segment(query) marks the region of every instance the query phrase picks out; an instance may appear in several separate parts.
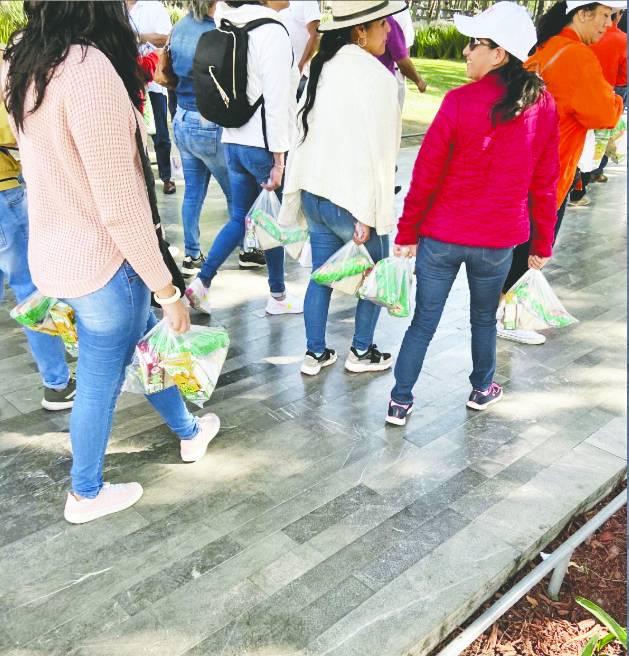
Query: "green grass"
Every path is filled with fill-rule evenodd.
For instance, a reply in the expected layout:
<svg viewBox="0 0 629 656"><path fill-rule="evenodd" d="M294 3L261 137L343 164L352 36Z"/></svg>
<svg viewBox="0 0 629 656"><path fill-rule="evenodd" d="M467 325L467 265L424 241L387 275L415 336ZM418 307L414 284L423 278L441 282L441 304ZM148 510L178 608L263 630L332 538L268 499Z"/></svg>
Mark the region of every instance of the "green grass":
<svg viewBox="0 0 629 656"><path fill-rule="evenodd" d="M428 84L428 89L424 94L420 94L414 84L407 82L407 92L402 117L405 124L405 132L415 131L413 127L420 129L431 122L439 109L442 99L447 91L468 82L465 62L416 58L412 58L414 65Z"/></svg>

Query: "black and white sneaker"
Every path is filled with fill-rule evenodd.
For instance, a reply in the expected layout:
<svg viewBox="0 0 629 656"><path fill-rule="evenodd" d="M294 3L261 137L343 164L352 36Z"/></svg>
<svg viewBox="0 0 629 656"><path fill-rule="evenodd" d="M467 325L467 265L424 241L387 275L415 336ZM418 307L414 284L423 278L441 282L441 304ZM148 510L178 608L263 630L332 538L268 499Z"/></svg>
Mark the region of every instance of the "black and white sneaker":
<svg viewBox="0 0 629 656"><path fill-rule="evenodd" d="M50 411L58 411L72 408L76 392L76 384L74 379L71 377L66 388L58 391L50 388L44 388L44 397L41 402L43 408Z"/></svg>
<svg viewBox="0 0 629 656"><path fill-rule="evenodd" d="M307 351L301 367L301 373L312 376L319 374L322 368L329 366L335 363L337 359L337 355L335 350L326 348L322 355L318 357L312 351Z"/></svg>
<svg viewBox="0 0 629 656"><path fill-rule="evenodd" d="M356 373L379 371L383 371L390 368L393 362L392 357L390 353L382 353L378 350L376 345L372 344L369 348L363 355L359 355L355 348L351 347L350 352L345 363L345 369L351 372Z"/></svg>
<svg viewBox="0 0 629 656"><path fill-rule="evenodd" d="M389 403L387 416L385 419L386 423L401 426L405 425L408 417L413 412L413 404L400 404L391 399Z"/></svg>
<svg viewBox="0 0 629 656"><path fill-rule="evenodd" d="M182 263L181 271L184 276L190 276L197 275L201 269L205 261L205 258L202 253L198 258L193 258L192 256L186 255Z"/></svg>
<svg viewBox="0 0 629 656"><path fill-rule="evenodd" d="M482 411L487 409L487 408L501 399L503 395L503 387L493 381L487 390L473 390L466 405L472 409Z"/></svg>
<svg viewBox="0 0 629 656"><path fill-rule="evenodd" d="M266 260L264 255L264 251L255 249L250 251L240 251L239 256L239 267L242 269L258 268L266 266Z"/></svg>

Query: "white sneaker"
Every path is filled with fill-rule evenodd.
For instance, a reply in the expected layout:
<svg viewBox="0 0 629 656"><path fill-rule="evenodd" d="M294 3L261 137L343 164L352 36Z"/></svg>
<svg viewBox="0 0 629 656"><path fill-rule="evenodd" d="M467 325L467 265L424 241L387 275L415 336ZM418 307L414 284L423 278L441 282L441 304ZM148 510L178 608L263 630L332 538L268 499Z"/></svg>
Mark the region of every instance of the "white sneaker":
<svg viewBox="0 0 629 656"><path fill-rule="evenodd" d="M286 314L296 314L303 313L303 298L300 298L293 296L287 294L284 300L278 300L272 297L269 298L265 309L267 314L275 315Z"/></svg>
<svg viewBox="0 0 629 656"><path fill-rule="evenodd" d="M180 452L182 461L187 462L196 462L202 458L205 454L209 444L219 431L220 427L220 420L218 416L212 413L199 418L200 431L193 439L181 440Z"/></svg>
<svg viewBox="0 0 629 656"><path fill-rule="evenodd" d="M143 494L143 487L138 483L133 482L124 484L117 484L105 483L97 496L91 499L87 498L77 499L72 493L68 493L64 513L65 520L73 524L80 524L92 521L101 517L127 509L136 503Z"/></svg>
<svg viewBox="0 0 629 656"><path fill-rule="evenodd" d="M546 337L540 333L531 330L509 329L505 329L499 322L497 325L497 336L503 339L520 343L532 345L540 345L545 343Z"/></svg>

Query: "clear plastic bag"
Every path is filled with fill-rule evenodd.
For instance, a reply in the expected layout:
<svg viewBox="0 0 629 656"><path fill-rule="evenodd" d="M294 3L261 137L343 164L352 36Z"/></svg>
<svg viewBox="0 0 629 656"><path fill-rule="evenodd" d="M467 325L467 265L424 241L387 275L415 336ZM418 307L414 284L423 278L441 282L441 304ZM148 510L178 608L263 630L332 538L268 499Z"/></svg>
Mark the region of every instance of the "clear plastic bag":
<svg viewBox="0 0 629 656"><path fill-rule="evenodd" d="M255 226L251 217L249 213L245 219L245 234L243 242L243 248L244 252L250 252L256 250L261 250L256 234Z"/></svg>
<svg viewBox="0 0 629 656"><path fill-rule="evenodd" d="M203 312L207 314L211 314L210 294L210 288L206 288L199 277L197 276L188 286L185 291L185 296L190 306L194 309Z"/></svg>
<svg viewBox="0 0 629 656"><path fill-rule="evenodd" d="M625 115L622 115L614 129L607 129L595 130L596 151L595 152L595 161L599 162L605 153L615 164L620 164L624 162L626 158L627 148L627 128Z"/></svg>
<svg viewBox="0 0 629 656"><path fill-rule="evenodd" d="M299 258L302 248L308 237L308 231L298 226L280 226L277 220L280 211L281 205L275 193L263 190L248 213L255 227L255 233L261 250L267 250L278 247L283 246L288 254L295 259Z"/></svg>
<svg viewBox="0 0 629 656"><path fill-rule="evenodd" d="M11 310L10 316L23 326L31 330L54 336L58 336L62 339L66 351L75 358L78 354L78 339L73 308L55 298L45 296L38 291L35 291Z"/></svg>
<svg viewBox="0 0 629 656"><path fill-rule="evenodd" d="M304 243L299 259L299 265L304 268L312 268L312 254L311 243L309 239Z"/></svg>
<svg viewBox="0 0 629 656"><path fill-rule="evenodd" d="M201 407L211 398L226 357L229 345L229 336L224 328L193 326L185 334L175 334L163 319L138 342L132 361L127 369L124 390L144 394L154 394L175 384L185 399Z"/></svg>
<svg viewBox="0 0 629 656"><path fill-rule="evenodd" d="M318 284L327 286L347 294L356 295L366 276L374 267L374 263L372 259L364 245L357 245L354 241L350 241L335 253L322 265L311 273L311 279Z"/></svg>
<svg viewBox="0 0 629 656"><path fill-rule="evenodd" d="M408 317L411 312L412 286L412 265L407 257L387 257L377 262L374 268L365 280L358 293L361 299L367 300L387 308L390 315L399 318Z"/></svg>
<svg viewBox="0 0 629 656"><path fill-rule="evenodd" d="M565 308L555 294L541 271L534 269L529 269L511 288L507 293L508 300L515 298L516 309L515 328L525 330L542 330L548 328L558 328L567 326L579 322Z"/></svg>

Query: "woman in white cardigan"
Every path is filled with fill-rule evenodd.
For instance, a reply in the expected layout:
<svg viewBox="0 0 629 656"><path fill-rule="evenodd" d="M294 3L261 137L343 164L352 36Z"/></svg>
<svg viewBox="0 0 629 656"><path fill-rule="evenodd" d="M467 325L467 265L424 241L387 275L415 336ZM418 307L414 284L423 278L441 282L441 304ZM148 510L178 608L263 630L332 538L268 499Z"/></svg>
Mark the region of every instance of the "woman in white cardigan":
<svg viewBox="0 0 629 656"><path fill-rule="evenodd" d="M394 225L394 187L395 166L401 131L401 122L395 79L375 57L384 52L389 27L386 17L404 9L405 2L376 2L368 0L337 1L333 5L333 18L318 29L323 32L319 52L312 61L305 102L298 116L299 135L288 159L280 224L307 223L311 239L313 268L317 268L351 239L365 246L375 262L388 255L388 234ZM337 360L336 352L326 345L325 335L331 289L311 281L304 301L304 316L307 340L307 352L300 371L313 376ZM369 301L361 300L357 303L353 342L345 364L346 369L356 373L387 370L392 364L391 354L378 351L373 339L380 308Z"/></svg>

